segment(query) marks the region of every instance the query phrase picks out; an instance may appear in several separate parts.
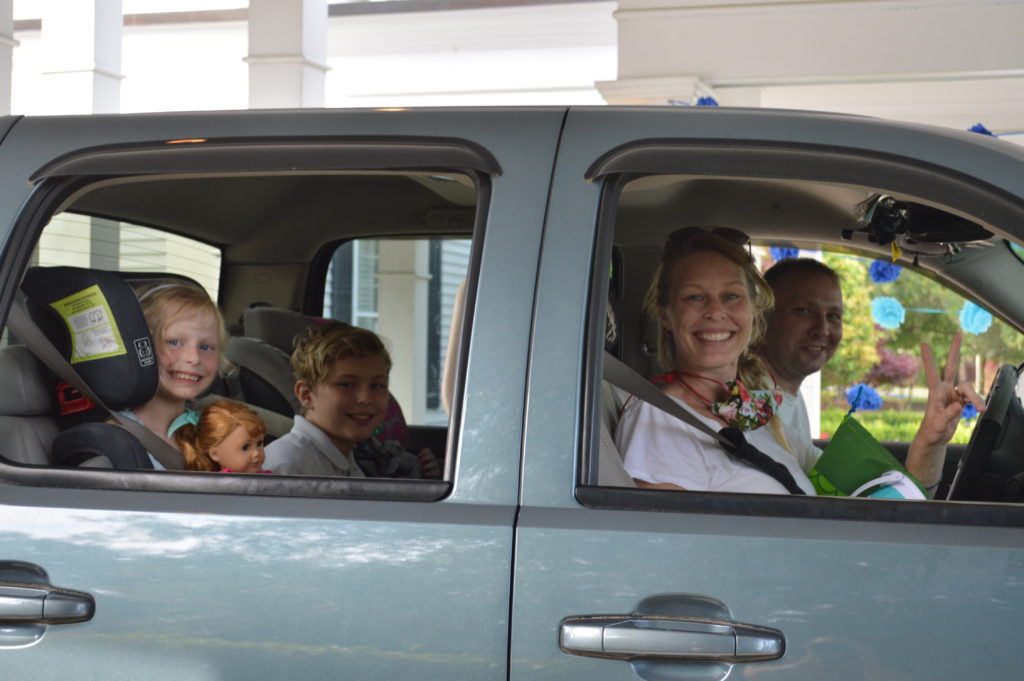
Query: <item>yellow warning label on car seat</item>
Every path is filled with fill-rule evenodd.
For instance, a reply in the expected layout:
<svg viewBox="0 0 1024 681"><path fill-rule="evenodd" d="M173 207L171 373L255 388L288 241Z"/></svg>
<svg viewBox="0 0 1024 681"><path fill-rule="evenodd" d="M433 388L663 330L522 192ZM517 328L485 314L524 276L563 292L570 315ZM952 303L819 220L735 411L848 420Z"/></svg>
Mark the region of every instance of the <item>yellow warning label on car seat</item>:
<svg viewBox="0 0 1024 681"><path fill-rule="evenodd" d="M109 306L98 285L95 285L50 304L64 321L70 332L72 348L70 362L74 363L127 354L126 349Z"/></svg>

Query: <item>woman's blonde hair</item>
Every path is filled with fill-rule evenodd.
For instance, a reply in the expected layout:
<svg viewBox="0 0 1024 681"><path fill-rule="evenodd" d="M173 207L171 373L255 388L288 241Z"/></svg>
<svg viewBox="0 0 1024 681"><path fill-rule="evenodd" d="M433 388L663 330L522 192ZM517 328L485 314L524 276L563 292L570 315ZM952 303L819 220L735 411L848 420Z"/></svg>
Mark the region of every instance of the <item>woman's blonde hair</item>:
<svg viewBox="0 0 1024 681"><path fill-rule="evenodd" d="M187 424L178 429L175 435L181 447L187 470L200 471L219 471L222 467L209 456L209 452L227 438L240 425L254 438L261 438L266 435L267 428L260 416L243 404L227 400L220 400L212 403L203 409L197 425Z"/></svg>
<svg viewBox="0 0 1024 681"><path fill-rule="evenodd" d="M739 266L754 305L750 339L738 359L737 377L750 389L775 389L775 382L755 350L766 335L769 314L775 302L772 290L758 269L753 257L744 247L749 240L742 232L728 228L687 227L675 231L667 238L660 261L644 300L643 307L645 313L658 324L657 358L665 371L675 370L676 348L671 332L662 325L660 312L670 303L674 285L673 278L679 262L686 258L708 253L717 253ZM772 419L769 423L776 440L789 450L780 419Z"/></svg>
<svg viewBox="0 0 1024 681"><path fill-rule="evenodd" d="M219 340L218 353L218 371L222 376L231 373L236 368L225 358L224 349L229 337L220 310L203 288L180 281L163 280L141 291L138 298L155 344L159 345L162 341L165 329L171 324L181 319L205 313L213 316L217 323Z"/></svg>
<svg viewBox="0 0 1024 681"><path fill-rule="evenodd" d="M644 312L658 324L659 331L657 347L657 357L664 370L674 370L676 348L671 331L663 327L660 313L670 302L674 283L673 279L678 263L686 258L706 253L720 254L740 267L754 306L750 340L738 359L739 377L750 388L772 388L774 383L754 350L766 334L768 315L775 301L772 290L760 273L752 256L744 247L748 237L737 230L717 228L687 227L674 232L668 237L659 263L643 303Z"/></svg>

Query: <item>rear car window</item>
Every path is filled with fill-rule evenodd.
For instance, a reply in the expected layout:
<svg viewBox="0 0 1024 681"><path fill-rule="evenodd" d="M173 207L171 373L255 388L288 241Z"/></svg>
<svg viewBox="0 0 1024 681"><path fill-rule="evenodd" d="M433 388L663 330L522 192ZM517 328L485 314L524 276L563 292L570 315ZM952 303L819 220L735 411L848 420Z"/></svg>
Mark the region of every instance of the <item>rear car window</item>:
<svg viewBox="0 0 1024 681"><path fill-rule="evenodd" d="M135 178L128 167L119 178L106 167L102 179L90 180L88 158L70 162L80 166L41 181L34 196L38 218L23 220L22 233L38 235L27 264L31 268L67 267L116 272L139 292L162 282L186 282L201 287L217 305L228 333L221 370L209 390L194 403L197 410L221 397L241 402L256 410L267 426L267 443L286 437L306 406L296 394L295 376L288 359L295 345L309 330L338 321L379 335L391 357L390 398L386 419L373 433L362 460L351 455L365 478L357 484L344 473L306 470L242 481L241 476L191 476L172 481L173 473L140 473L94 459L78 468L59 467L50 457L51 440L68 426L56 397L43 397L30 414L10 414L14 428L23 428L28 419L37 425L34 446L25 448L8 441L1 472L42 485L77 479L76 485L269 494L273 495L382 497L421 500L440 499L450 490L459 369L459 348L468 334L462 306L472 291L474 232L486 194L486 176L474 170L391 171L325 168L321 158L306 172L289 159L286 171L267 172L266 163L274 166L273 152L262 146L251 155L232 153L236 171L183 173L181 168ZM6 333L9 345L25 345L15 334ZM437 165L451 163L441 151Z"/></svg>

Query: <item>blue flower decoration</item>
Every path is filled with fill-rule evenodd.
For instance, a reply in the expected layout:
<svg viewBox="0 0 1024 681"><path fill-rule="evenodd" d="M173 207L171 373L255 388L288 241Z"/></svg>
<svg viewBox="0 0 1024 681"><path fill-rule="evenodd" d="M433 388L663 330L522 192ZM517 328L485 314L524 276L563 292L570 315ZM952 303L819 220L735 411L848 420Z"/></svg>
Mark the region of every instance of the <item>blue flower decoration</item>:
<svg viewBox="0 0 1024 681"><path fill-rule="evenodd" d="M968 129L969 132L973 132L995 137L995 135L979 122L974 125Z"/></svg>
<svg viewBox="0 0 1024 681"><path fill-rule="evenodd" d="M887 262L879 260L874 260L869 267L869 274L872 281L876 283L886 283L894 281L899 277L902 269L900 266Z"/></svg>
<svg viewBox="0 0 1024 681"><path fill-rule="evenodd" d="M973 419L977 417L979 413L977 408L973 405L975 404L969 402L962 408L961 418L967 420Z"/></svg>
<svg viewBox="0 0 1024 681"><path fill-rule="evenodd" d="M959 316L960 325L964 331L974 334L981 334L987 331L991 325L993 319L991 313L970 301L965 301Z"/></svg>
<svg viewBox="0 0 1024 681"><path fill-rule="evenodd" d="M774 261L777 262L787 259L797 258L799 255L799 248L770 247L770 254Z"/></svg>
<svg viewBox="0 0 1024 681"><path fill-rule="evenodd" d="M873 320L880 326L886 329L898 329L905 320L905 311L901 303L896 299L889 297L881 297L873 299L871 303Z"/></svg>
<svg viewBox="0 0 1024 681"><path fill-rule="evenodd" d="M870 386L864 383L860 383L848 389L846 393L846 401L854 409L858 409L867 411L879 409L883 403L881 396Z"/></svg>

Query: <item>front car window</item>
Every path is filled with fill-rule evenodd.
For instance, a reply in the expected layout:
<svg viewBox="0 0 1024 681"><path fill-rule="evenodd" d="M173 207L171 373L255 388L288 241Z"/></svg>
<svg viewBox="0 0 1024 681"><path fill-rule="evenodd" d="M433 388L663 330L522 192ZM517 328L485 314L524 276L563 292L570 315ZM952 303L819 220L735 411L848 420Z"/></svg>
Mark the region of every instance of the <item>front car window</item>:
<svg viewBox="0 0 1024 681"><path fill-rule="evenodd" d="M823 449L856 402L855 417L901 464L920 422L927 393L920 355L920 343L930 344L941 367L954 332L963 335L960 380L968 380L981 396L988 396L1001 366L1014 373L1022 361L1021 312L1009 282L1024 284L1024 269L998 235L999 226L947 203L869 185L818 181L626 173L606 178L603 231L612 242L603 252L612 259L612 276L594 280L592 314L603 321L591 325L591 332L616 339L602 346L646 380L665 373L655 350L663 324L641 310L668 235L683 226L742 230L751 240L745 247L763 273L780 260L796 257L819 259L840 275L845 306L843 342L821 372L808 375L801 389L808 406L811 437ZM615 430L632 392L603 380L595 423L593 457L583 469L587 483L631 488L638 481L621 468L621 434ZM986 478L990 497L959 497L985 501L1022 501L1018 494L991 491L1002 484L1013 488L1015 476L1024 470L1024 461L1005 452L1005 445L981 456L990 462L975 474ZM976 411L967 407L948 446L941 486L930 492L944 500L979 421ZM883 201L916 218L890 234L881 229L864 208ZM742 508L757 508L759 502L729 495ZM712 487L676 493L744 491ZM988 300L971 291L987 291Z"/></svg>

